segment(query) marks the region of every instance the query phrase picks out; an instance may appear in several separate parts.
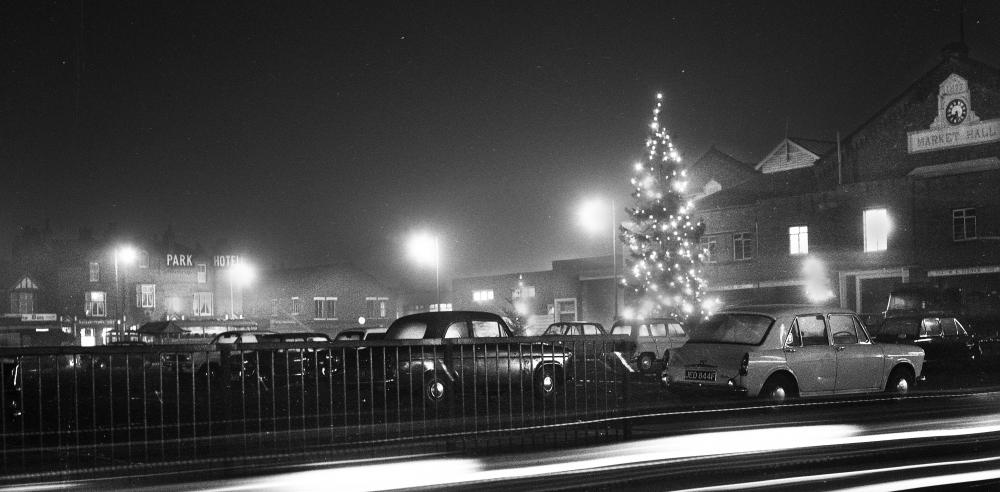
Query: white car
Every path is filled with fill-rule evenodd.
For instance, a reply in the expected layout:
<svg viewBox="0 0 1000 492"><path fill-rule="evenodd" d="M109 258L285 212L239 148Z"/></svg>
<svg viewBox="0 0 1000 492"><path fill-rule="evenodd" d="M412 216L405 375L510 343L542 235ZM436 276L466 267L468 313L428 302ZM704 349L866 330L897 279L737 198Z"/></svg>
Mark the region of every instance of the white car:
<svg viewBox="0 0 1000 492"><path fill-rule="evenodd" d="M902 344L881 344L873 342L864 325L853 311L817 306L768 305L740 307L724 310L711 316L688 332L689 339L684 346L674 350L662 377L662 382L670 392L681 393L701 392L738 394L780 401L788 397L822 396L886 391L901 394L907 393L922 374L924 351L917 346Z"/></svg>

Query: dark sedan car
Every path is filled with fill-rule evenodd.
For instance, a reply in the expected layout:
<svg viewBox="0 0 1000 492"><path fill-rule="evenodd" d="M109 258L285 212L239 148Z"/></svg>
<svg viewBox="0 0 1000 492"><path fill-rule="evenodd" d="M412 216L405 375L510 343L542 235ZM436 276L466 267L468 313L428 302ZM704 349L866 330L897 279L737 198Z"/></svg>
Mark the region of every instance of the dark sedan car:
<svg viewBox="0 0 1000 492"><path fill-rule="evenodd" d="M873 334L873 338L880 343L902 343L915 345L924 349L926 365L929 370L934 370L938 366L946 365L955 366L969 366L980 358L981 352L976 338L968 333L957 318L950 316L926 315L915 314L887 318Z"/></svg>
<svg viewBox="0 0 1000 492"><path fill-rule="evenodd" d="M387 373L398 375L399 387L419 392L428 403L439 404L451 399L456 388L463 386L470 391L489 388L503 388L530 389L538 399L552 400L564 387L573 353L568 349L545 343L510 343L506 339L512 336L510 328L501 317L491 313L470 311L452 311L414 314L397 319L388 329L386 340L415 340L436 341L440 343L416 345L387 359Z"/></svg>

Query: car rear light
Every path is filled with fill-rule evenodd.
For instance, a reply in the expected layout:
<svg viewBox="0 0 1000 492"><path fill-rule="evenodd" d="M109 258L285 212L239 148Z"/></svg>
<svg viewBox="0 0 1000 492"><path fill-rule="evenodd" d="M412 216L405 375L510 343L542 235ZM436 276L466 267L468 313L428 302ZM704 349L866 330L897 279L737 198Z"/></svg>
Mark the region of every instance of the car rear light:
<svg viewBox="0 0 1000 492"><path fill-rule="evenodd" d="M741 363L739 371L739 375L744 376L748 374L748 367L750 358L749 353L745 353Z"/></svg>

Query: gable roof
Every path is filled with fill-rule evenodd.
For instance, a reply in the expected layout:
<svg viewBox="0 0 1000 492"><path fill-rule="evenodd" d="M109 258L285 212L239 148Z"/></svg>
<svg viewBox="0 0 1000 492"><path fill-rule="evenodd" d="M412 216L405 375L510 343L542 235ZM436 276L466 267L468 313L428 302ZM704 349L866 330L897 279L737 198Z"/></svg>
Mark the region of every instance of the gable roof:
<svg viewBox="0 0 1000 492"><path fill-rule="evenodd" d="M688 189L696 193L702 190L706 184L714 180L724 189L737 185L753 178L758 173L753 170L753 165L740 161L732 156L723 152L712 146L700 157L694 163L687 167L688 183Z"/></svg>
<svg viewBox="0 0 1000 492"><path fill-rule="evenodd" d="M771 173L812 166L820 157L834 147L835 143L798 137L786 137L753 168L761 173Z"/></svg>

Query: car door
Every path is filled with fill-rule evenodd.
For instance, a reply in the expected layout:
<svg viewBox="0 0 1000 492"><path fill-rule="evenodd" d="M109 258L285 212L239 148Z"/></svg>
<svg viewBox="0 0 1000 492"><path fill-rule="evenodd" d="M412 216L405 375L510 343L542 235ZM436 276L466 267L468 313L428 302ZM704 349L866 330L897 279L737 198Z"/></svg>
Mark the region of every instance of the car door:
<svg viewBox="0 0 1000 492"><path fill-rule="evenodd" d="M669 342L667 326L663 321L656 321L654 322L650 322L647 326L652 343L655 348L655 355L657 359L662 359L665 352L669 350Z"/></svg>
<svg viewBox="0 0 1000 492"><path fill-rule="evenodd" d="M881 380L881 374L884 361L881 349L873 344L854 316L849 314L832 314L827 317L833 343L837 355L836 388L837 393L865 392L877 390Z"/></svg>
<svg viewBox="0 0 1000 492"><path fill-rule="evenodd" d="M519 367L514 367L520 363L520 359L516 357L511 357L512 348L508 343L495 341L499 338L506 338L507 334L502 328L499 321L494 319L474 318L471 321L472 336L477 339L475 345L477 350L476 355L477 359L481 357L483 372L479 375L485 378L485 383L490 386L497 384L505 387L510 381L510 375L519 371ZM494 339L492 340L480 341L479 339ZM516 346L512 350L516 351Z"/></svg>
<svg viewBox="0 0 1000 492"><path fill-rule="evenodd" d="M799 315L794 319L785 344L784 351L787 365L796 378L801 395L815 395L832 394L836 387L837 354L829 340L825 317L821 314Z"/></svg>

